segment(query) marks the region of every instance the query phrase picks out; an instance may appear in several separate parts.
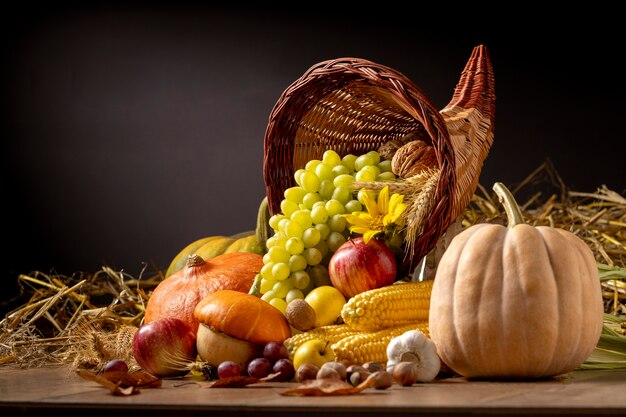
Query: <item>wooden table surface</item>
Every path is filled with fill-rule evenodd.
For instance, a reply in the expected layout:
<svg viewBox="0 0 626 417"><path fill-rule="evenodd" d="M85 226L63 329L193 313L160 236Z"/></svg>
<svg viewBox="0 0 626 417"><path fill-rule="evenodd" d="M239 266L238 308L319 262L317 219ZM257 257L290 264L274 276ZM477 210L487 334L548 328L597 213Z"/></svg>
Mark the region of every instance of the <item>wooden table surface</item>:
<svg viewBox="0 0 626 417"><path fill-rule="evenodd" d="M626 415L626 371L576 371L557 378L537 381L469 381L463 378L449 378L426 384L417 384L410 387L395 386L383 391L369 389L358 395L330 397L287 397L279 394L296 383L264 383L241 388L208 388L207 382L188 379L167 379L161 388L143 389L139 394L125 397L115 396L103 387L79 377L65 368L20 369L6 366L0 368L0 416L24 415L103 416L148 416L169 415L177 417L190 416L333 416L405 415L422 416L531 415Z"/></svg>

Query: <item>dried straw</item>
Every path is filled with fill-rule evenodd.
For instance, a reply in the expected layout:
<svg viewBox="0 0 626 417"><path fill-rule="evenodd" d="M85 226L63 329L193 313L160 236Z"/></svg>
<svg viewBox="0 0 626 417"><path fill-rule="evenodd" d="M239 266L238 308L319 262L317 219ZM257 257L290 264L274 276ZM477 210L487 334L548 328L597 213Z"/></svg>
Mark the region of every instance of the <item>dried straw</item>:
<svg viewBox="0 0 626 417"><path fill-rule="evenodd" d="M37 272L17 277L24 294L30 294L28 301L22 306L6 315L0 323L0 364L15 363L24 366L38 366L56 364L72 364L76 367L98 369L109 360L116 358L125 359L133 363L131 350L132 336L141 322L150 292L163 278L161 271L148 279L142 279L143 271L138 279L133 278L130 274L105 267L91 275L81 273L70 276Z"/></svg>

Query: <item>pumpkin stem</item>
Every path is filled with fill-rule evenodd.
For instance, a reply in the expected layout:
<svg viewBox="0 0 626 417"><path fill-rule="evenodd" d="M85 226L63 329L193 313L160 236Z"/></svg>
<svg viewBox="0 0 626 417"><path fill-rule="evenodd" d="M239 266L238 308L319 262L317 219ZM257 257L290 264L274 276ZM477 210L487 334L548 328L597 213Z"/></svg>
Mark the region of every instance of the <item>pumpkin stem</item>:
<svg viewBox="0 0 626 417"><path fill-rule="evenodd" d="M263 198L260 204L257 215L257 222L255 232L256 237L264 252L266 252L266 242L269 237L269 209L267 196Z"/></svg>
<svg viewBox="0 0 626 417"><path fill-rule="evenodd" d="M186 266L189 267L194 267L202 265L205 263L205 260L200 256L196 254L190 254L188 258Z"/></svg>
<svg viewBox="0 0 626 417"><path fill-rule="evenodd" d="M516 226L520 224L524 224L524 221L522 213L516 201L512 194L505 185L499 182L496 182L493 187L494 191L499 198L500 203L502 204L505 210L507 216L508 224L508 228L511 229Z"/></svg>

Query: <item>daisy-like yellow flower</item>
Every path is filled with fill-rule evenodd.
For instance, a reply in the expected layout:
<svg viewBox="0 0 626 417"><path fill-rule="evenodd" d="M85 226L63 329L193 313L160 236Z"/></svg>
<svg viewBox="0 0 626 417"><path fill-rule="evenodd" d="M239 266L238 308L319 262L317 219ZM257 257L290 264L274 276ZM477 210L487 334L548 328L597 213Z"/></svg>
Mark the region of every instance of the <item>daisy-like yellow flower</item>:
<svg viewBox="0 0 626 417"><path fill-rule="evenodd" d="M380 233L383 233L387 227L392 226L400 217L406 208L406 204L403 203L404 196L400 194L393 194L389 198L389 190L387 185L380 192L376 201L370 197L369 193L363 193L363 202L367 210L344 215L348 223L351 223L350 232L363 235L363 238L366 243L372 238Z"/></svg>

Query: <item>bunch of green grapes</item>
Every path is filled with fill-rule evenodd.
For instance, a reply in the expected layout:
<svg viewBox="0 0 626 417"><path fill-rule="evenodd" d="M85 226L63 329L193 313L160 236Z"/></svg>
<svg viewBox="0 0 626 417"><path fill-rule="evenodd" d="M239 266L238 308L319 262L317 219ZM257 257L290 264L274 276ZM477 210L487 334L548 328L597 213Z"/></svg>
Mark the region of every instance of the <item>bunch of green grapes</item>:
<svg viewBox="0 0 626 417"><path fill-rule="evenodd" d="M311 289L324 285L331 285L327 269L329 258L346 240L349 234L349 228L343 214L364 210L362 196L365 190L355 191L351 186L354 181L390 181L396 178L391 169L391 161L387 160L381 161L379 152L373 151L357 156L349 154L341 158L334 150L326 150L321 160L314 159L308 162L303 169L298 169L294 175L296 186L286 189L280 205L282 213L273 215L268 221L274 232L267 242L268 251L263 258L262 276L260 290L263 299L284 312L288 303L295 299L303 299Z"/></svg>

